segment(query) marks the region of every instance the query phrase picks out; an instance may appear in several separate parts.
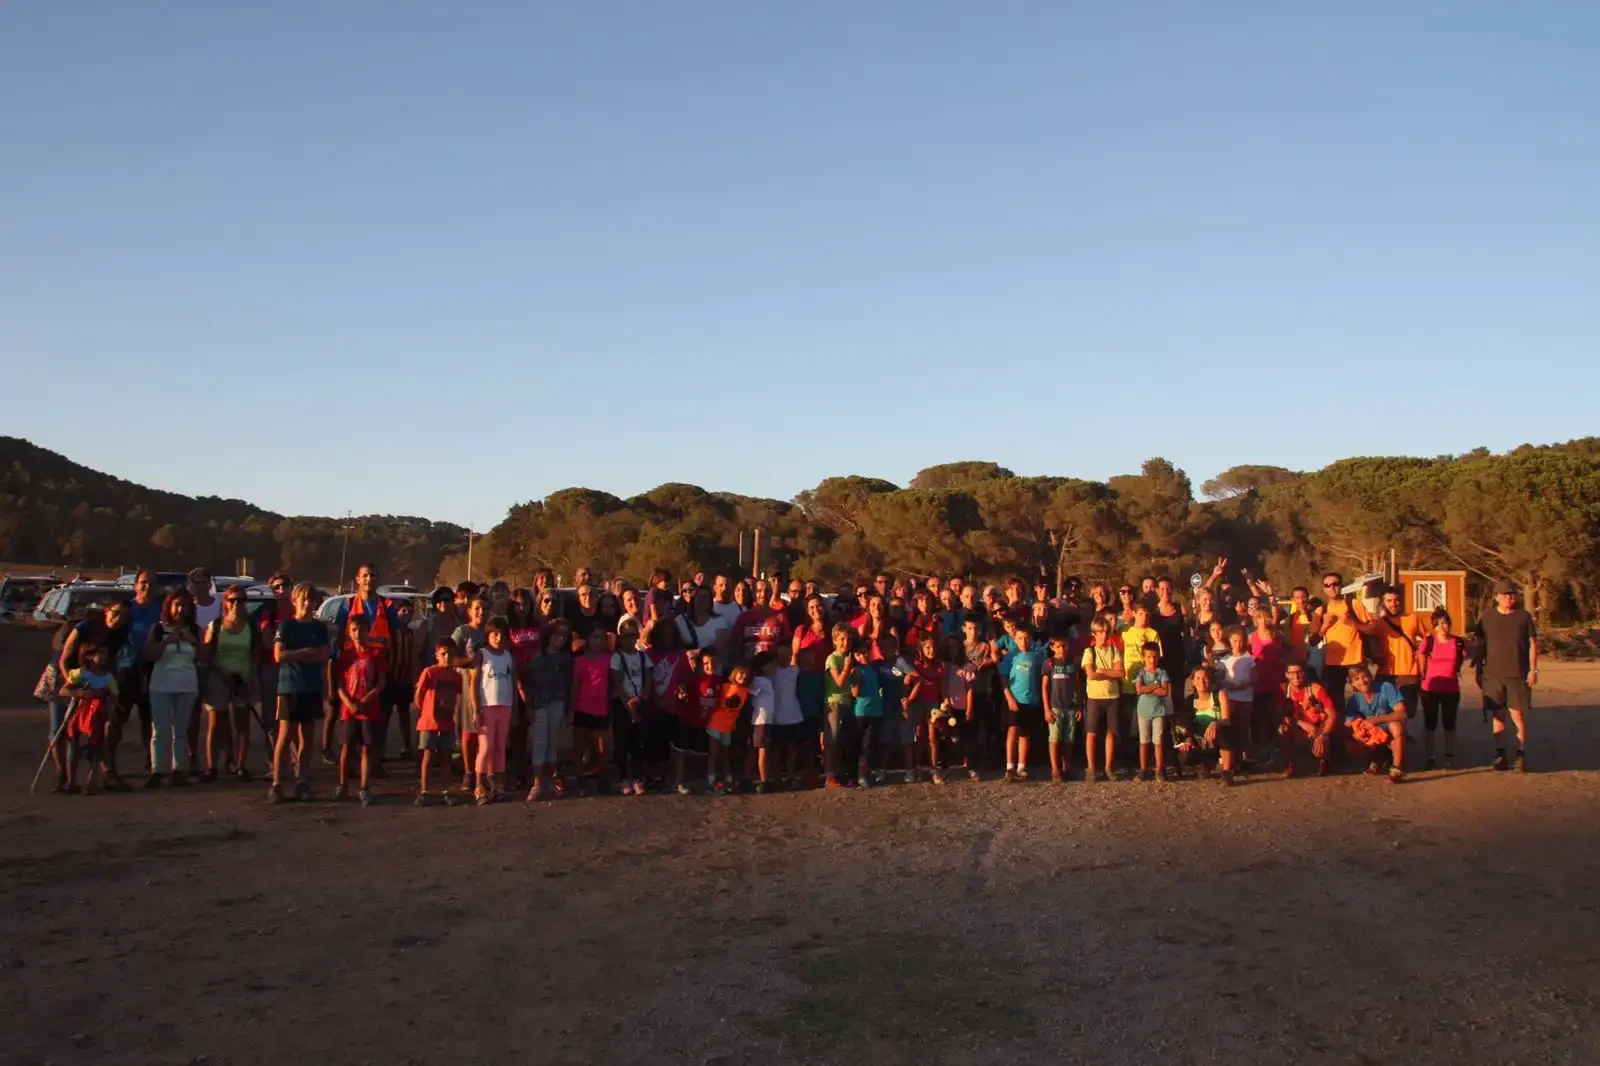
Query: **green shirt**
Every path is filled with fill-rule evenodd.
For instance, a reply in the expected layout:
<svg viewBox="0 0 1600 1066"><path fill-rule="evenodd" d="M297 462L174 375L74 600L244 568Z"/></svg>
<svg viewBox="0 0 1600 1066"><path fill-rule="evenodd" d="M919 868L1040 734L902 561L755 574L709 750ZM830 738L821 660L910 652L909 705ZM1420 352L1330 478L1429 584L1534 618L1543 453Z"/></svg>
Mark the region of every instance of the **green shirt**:
<svg viewBox="0 0 1600 1066"><path fill-rule="evenodd" d="M851 706L855 699L850 690L851 675L857 672L850 655L836 652L829 655L825 663L824 692L826 702L830 705ZM834 673L848 664L850 670L846 675L845 685L841 686L835 682Z"/></svg>

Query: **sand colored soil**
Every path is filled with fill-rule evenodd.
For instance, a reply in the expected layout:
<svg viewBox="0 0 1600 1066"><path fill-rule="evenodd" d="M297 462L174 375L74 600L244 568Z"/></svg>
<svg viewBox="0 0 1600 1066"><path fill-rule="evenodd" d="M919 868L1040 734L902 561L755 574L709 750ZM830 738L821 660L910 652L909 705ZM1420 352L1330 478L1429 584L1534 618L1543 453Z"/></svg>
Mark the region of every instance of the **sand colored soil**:
<svg viewBox="0 0 1600 1066"><path fill-rule="evenodd" d="M26 795L42 746L43 713L36 707L0 712L0 1002L0 1063L951 1063L1084 1062L1600 1063L1600 774L1600 664L1549 666L1538 699L1531 775L1488 772L1488 734L1468 693L1460 771L1417 775L1400 787L1367 776L1254 780L1228 791L1213 783L893 786L865 793L593 800L455 810L410 808L406 781L388 780L378 807L316 803L267 808L259 784L80 798Z"/></svg>

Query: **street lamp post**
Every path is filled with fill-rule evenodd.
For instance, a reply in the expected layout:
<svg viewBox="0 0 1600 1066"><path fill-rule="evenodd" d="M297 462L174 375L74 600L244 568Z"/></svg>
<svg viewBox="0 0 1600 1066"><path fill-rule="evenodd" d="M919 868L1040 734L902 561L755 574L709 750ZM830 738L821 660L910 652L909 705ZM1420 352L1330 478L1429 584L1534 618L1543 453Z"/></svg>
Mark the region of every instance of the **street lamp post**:
<svg viewBox="0 0 1600 1066"><path fill-rule="evenodd" d="M352 513L347 511L346 519L343 525L343 533L338 588L339 593L343 593L343 584L345 574L349 534L351 526Z"/></svg>

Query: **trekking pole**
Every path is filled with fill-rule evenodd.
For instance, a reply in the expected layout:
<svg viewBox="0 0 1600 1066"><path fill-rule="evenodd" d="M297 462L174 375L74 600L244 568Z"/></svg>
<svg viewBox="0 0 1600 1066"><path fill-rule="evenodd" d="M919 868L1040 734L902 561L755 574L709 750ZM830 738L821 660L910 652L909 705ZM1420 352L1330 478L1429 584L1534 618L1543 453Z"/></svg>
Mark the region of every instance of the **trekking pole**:
<svg viewBox="0 0 1600 1066"><path fill-rule="evenodd" d="M71 722L76 703L75 699L70 701L63 717L63 722L49 741L46 751L30 786L29 793L30 797L34 794L38 781L50 759L57 744Z"/></svg>

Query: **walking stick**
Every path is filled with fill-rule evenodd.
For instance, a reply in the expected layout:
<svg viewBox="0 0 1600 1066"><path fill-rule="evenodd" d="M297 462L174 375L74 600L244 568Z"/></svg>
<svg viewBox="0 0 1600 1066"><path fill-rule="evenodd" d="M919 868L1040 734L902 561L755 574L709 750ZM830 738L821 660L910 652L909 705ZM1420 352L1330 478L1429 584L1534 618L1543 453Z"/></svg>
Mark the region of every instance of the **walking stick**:
<svg viewBox="0 0 1600 1066"><path fill-rule="evenodd" d="M75 699L70 701L63 718L63 722L49 742L46 751L30 786L29 793L30 797L34 794L38 781L50 759L57 744L71 722L76 703Z"/></svg>

